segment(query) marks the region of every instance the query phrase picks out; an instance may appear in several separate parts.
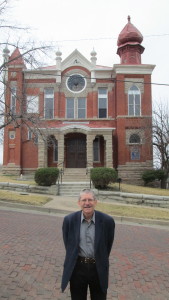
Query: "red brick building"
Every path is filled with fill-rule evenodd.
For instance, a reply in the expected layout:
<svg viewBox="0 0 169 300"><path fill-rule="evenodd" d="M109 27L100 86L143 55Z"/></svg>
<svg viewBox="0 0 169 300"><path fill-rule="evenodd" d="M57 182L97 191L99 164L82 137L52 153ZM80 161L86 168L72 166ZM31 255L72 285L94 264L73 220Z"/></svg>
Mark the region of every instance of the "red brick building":
<svg viewBox="0 0 169 300"><path fill-rule="evenodd" d="M11 125L5 127L4 138L4 151L3 172L7 173L26 174L35 172L38 167L62 167L74 169L79 168L90 168L100 166L113 167L118 170L118 176L124 180L133 181L139 179L143 170L152 167L151 121L152 115L151 90L151 75L155 65L142 64L141 58L144 48L141 44L143 39L142 35L128 17L128 22L119 35L117 43L117 52L121 62L110 67L101 66L96 64L97 59L96 52L92 50L90 60L86 59L77 49L62 61L62 53L58 50L56 54L56 65L32 70L26 69L24 61L17 48L9 58L6 80L8 87L6 91L6 104L10 111L18 115L22 113L23 117L22 121L16 122L15 126ZM34 117L34 126L32 121L26 126L26 119Z"/></svg>

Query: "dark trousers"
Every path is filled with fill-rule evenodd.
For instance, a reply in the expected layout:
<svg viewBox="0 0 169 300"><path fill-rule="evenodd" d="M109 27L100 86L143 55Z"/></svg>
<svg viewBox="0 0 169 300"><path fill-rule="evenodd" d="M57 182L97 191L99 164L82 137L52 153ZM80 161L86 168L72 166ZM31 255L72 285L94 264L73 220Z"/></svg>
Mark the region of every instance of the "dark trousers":
<svg viewBox="0 0 169 300"><path fill-rule="evenodd" d="M87 300L87 292L88 286L90 291L91 300L106 300L106 293L104 293L101 289L99 280L96 268L96 265L91 263L82 263L78 261L72 274L70 281L70 287L71 299L74 300Z"/></svg>

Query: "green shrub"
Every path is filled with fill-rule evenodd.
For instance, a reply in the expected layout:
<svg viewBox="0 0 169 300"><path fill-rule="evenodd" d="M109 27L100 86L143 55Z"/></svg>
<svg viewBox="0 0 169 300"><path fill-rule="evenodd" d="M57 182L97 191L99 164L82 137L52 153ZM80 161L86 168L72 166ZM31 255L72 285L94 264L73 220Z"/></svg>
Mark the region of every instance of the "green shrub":
<svg viewBox="0 0 169 300"><path fill-rule="evenodd" d="M143 180L145 185L149 183L154 181L156 179L155 170L147 170L143 172L142 177Z"/></svg>
<svg viewBox="0 0 169 300"><path fill-rule="evenodd" d="M154 170L157 172L155 172L157 180L158 179L159 180L163 180L166 176L165 171L161 169Z"/></svg>
<svg viewBox="0 0 169 300"><path fill-rule="evenodd" d="M154 169L150 170L147 170L143 172L142 177L143 180L145 185L156 180L156 179L159 180L163 180L165 177L165 172L163 170L159 169L156 170Z"/></svg>
<svg viewBox="0 0 169 300"><path fill-rule="evenodd" d="M57 168L51 167L49 168L43 168L37 169L35 173L35 177L34 178L36 183L41 186L50 186L56 184L56 182L58 178L59 174L59 169Z"/></svg>
<svg viewBox="0 0 169 300"><path fill-rule="evenodd" d="M114 170L116 169L103 167L97 167L99 168L95 168L91 169L91 179L93 184L96 188L100 188L101 189L105 188L111 183L116 181L117 177L117 172Z"/></svg>

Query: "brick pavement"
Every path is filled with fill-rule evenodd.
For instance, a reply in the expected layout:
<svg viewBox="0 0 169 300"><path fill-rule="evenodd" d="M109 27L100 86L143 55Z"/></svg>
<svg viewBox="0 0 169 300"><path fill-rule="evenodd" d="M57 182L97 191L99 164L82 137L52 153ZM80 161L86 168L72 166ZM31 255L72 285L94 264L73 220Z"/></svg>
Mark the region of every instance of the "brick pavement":
<svg viewBox="0 0 169 300"><path fill-rule="evenodd" d="M0 299L15 300L65 300L70 299L69 288L64 293L60 293L60 285L64 255L65 254L61 234L62 217L46 215L25 213L0 210ZM133 225L117 224L116 229L116 235L113 250L110 257L110 274L109 283L108 300L169 300L169 230Z"/></svg>

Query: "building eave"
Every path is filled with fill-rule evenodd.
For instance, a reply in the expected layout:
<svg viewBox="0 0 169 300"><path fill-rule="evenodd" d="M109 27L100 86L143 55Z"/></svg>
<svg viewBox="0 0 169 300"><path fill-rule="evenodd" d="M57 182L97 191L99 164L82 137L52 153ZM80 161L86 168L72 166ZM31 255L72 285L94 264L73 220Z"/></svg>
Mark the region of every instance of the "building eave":
<svg viewBox="0 0 169 300"><path fill-rule="evenodd" d="M117 74L152 74L153 71L155 67L155 65L146 64L138 65L129 65L115 64L113 67L113 71Z"/></svg>

